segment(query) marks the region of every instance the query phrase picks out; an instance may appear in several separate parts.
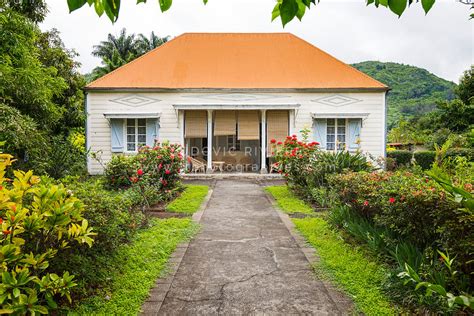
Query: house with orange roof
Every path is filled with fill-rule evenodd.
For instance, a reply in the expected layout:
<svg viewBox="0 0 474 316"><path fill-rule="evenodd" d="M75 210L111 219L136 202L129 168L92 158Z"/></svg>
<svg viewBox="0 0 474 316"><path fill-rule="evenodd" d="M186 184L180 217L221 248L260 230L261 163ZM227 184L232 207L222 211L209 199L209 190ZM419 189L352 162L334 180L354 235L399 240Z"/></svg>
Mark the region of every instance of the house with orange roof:
<svg viewBox="0 0 474 316"><path fill-rule="evenodd" d="M361 151L376 157L385 157L386 101L387 86L346 64L307 42L289 33L185 33L93 82L86 86L87 146L92 152L101 152L102 164L89 157L88 170L90 174L102 174L104 164L117 154L134 154L143 145L153 146L156 142L165 140L182 145L184 155L204 164L208 172L225 171L269 172L273 156L271 140L283 141L287 135L296 134L300 136L303 129L310 129L310 141L318 141L322 150L336 151L340 150Z"/></svg>

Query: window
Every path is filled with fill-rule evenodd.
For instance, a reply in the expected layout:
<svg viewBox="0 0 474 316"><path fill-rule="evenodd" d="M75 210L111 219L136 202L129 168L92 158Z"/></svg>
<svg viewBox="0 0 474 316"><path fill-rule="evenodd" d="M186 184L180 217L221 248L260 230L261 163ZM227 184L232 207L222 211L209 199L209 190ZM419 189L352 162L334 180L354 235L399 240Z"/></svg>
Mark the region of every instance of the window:
<svg viewBox="0 0 474 316"><path fill-rule="evenodd" d="M327 119L327 124L326 147L327 150L346 150L346 119Z"/></svg>
<svg viewBox="0 0 474 316"><path fill-rule="evenodd" d="M362 126L362 118L343 118L315 118L313 121L313 139L321 144L319 148L332 151L339 151L343 150L356 151L360 149L360 138Z"/></svg>
<svg viewBox="0 0 474 316"><path fill-rule="evenodd" d="M237 151L240 151L240 142L239 138L238 140L236 135L231 135L227 136L227 148L230 149Z"/></svg>
<svg viewBox="0 0 474 316"><path fill-rule="evenodd" d="M146 145L146 119L126 119L126 150L130 152L134 152L138 150L142 146Z"/></svg>

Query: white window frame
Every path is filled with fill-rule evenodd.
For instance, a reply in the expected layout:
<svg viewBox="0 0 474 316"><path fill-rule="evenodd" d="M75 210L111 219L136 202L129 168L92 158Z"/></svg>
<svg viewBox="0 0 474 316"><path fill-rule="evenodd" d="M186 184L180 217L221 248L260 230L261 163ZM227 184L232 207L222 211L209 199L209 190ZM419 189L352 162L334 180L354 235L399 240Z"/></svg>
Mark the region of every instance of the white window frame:
<svg viewBox="0 0 474 316"><path fill-rule="evenodd" d="M339 151L344 151L348 149L347 143L349 118L333 117L335 118L326 118L326 151L338 152ZM333 119L335 123L334 127L335 129L334 138L335 136L334 143L334 149L328 149L328 134L329 136L328 130L329 124L328 126L328 121L329 119ZM345 122L344 127L344 137L345 139L344 144L344 148L338 148L338 135L339 137L338 128L338 120L342 120L340 119L344 119Z"/></svg>
<svg viewBox="0 0 474 316"><path fill-rule="evenodd" d="M145 141L142 145L146 145L147 130L147 123L146 118L124 118L123 121L125 131L124 132L124 153L133 154L138 153L139 146L138 137L139 135L138 130L139 126L138 124L138 120L145 120L145 125L139 127L145 127L145 134L139 134L141 135L145 135ZM132 151L128 150L128 120L134 120L135 136L135 140L134 142L135 146L135 150Z"/></svg>

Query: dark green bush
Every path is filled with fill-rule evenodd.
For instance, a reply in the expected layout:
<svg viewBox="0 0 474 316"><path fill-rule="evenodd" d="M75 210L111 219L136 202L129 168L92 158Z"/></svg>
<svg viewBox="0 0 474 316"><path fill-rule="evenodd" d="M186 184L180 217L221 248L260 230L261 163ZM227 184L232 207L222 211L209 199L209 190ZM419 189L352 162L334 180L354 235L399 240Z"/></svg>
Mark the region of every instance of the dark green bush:
<svg viewBox="0 0 474 316"><path fill-rule="evenodd" d="M110 161L107 164L104 172L108 187L116 189L121 188L126 188L131 187L132 183L130 179L134 176L137 176L138 164L137 156L114 155Z"/></svg>
<svg viewBox="0 0 474 316"><path fill-rule="evenodd" d="M451 256L457 256L462 270L467 273L471 268L472 263L468 263L474 247L474 215L470 214L458 209L458 204L446 196L446 192L435 181L412 173L399 171L394 173L390 172L372 173L348 173L329 177L329 184L338 194L341 201L350 206L356 213L393 232L396 237L410 242L416 245L421 249L428 247L435 247L448 250Z"/></svg>
<svg viewBox="0 0 474 316"><path fill-rule="evenodd" d="M396 162L396 167L408 166L411 164L411 160L413 156L413 152L406 150L395 150L393 151L388 151L387 153L387 157L392 159Z"/></svg>
<svg viewBox="0 0 474 316"><path fill-rule="evenodd" d="M93 248L81 247L70 248L55 260L52 264L52 269L59 270L67 267L71 273L76 275L79 286L75 288L74 296L83 297L91 289L107 282L107 274L99 268L103 263L96 261L105 253L113 253L118 246L129 241L139 228L146 224L146 219L141 207L143 200L139 192L134 189L112 191L105 189L104 180L95 178L80 182L77 177L70 177L62 180L72 192L73 196L82 200L85 205L84 216L97 234Z"/></svg>
<svg viewBox="0 0 474 316"><path fill-rule="evenodd" d="M414 153L414 158L417 164L424 170L430 169L432 165L435 160L436 152L434 151L418 151Z"/></svg>
<svg viewBox="0 0 474 316"><path fill-rule="evenodd" d="M462 157L466 157L470 162L474 161L474 148L450 148L446 153L446 157L448 158L461 156Z"/></svg>

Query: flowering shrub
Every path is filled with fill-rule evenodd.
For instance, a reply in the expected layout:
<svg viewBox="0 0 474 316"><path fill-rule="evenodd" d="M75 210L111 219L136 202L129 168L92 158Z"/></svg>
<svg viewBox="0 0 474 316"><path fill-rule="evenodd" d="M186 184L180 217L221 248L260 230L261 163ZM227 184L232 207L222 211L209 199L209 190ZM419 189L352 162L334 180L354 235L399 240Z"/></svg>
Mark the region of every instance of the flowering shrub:
<svg viewBox="0 0 474 316"><path fill-rule="evenodd" d="M107 181L107 185L111 188L129 188L132 184L131 177L135 175L139 164L135 156L114 155L106 166L105 170L105 174Z"/></svg>
<svg viewBox="0 0 474 316"><path fill-rule="evenodd" d="M184 162L181 150L181 146L178 144L171 144L167 142L158 143L152 148L145 146L140 149L137 159L139 164L135 175L130 178L131 182L139 186L143 192L150 190L156 190L162 194L165 199L172 197L175 190L180 188L180 172L183 167Z"/></svg>
<svg viewBox="0 0 474 316"><path fill-rule="evenodd" d="M456 202L447 197L445 190L434 181L429 178L411 173L398 171L394 173L390 172L358 173L351 172L330 177L329 183L339 196L340 200L357 213L373 221L376 225L384 227L396 234L399 238L409 241L422 249L434 246L448 250L451 255L456 255L463 266L464 271L469 271L468 263L474 244L474 215L470 212L459 210Z"/></svg>
<svg viewBox="0 0 474 316"><path fill-rule="evenodd" d="M309 171L310 173L310 165L315 156L315 153L318 152L318 142L308 142L309 130L302 130L302 140L298 140L297 135L287 136L284 142L280 142L276 143L275 140L270 140L274 147L274 156L279 168L279 173L282 173L288 182L298 188L302 188L307 186L307 181L306 176Z"/></svg>
<svg viewBox="0 0 474 316"><path fill-rule="evenodd" d="M0 223L2 231L0 237L0 271L2 271L0 289L0 303L2 307L1 313L28 314L47 314L49 309L53 309L57 307L55 300L59 297L65 297L70 300L70 289L76 285L73 280L74 276L64 271L61 276L48 271L49 261L73 242L92 246L94 233L88 223L83 217L83 204L77 199L71 196L69 191L61 185L42 185L39 178L34 176L32 172L14 171L14 179L10 180L4 177L8 168L12 163L12 156L0 153Z"/></svg>

